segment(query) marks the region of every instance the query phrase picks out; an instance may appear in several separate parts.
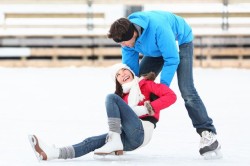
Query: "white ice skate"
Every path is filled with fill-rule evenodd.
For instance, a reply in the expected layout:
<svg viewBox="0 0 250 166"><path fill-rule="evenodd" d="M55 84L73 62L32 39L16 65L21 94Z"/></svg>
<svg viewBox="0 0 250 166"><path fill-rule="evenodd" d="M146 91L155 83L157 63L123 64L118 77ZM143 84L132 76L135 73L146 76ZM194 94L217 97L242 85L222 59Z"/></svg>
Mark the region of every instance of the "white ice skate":
<svg viewBox="0 0 250 166"><path fill-rule="evenodd" d="M106 155L110 154L115 153L115 155L123 155L123 144L121 140L120 134L115 132L109 132L106 144L100 148L95 150L94 153L96 155Z"/></svg>
<svg viewBox="0 0 250 166"><path fill-rule="evenodd" d="M49 146L44 143L34 135L30 135L28 136L29 140L29 141L36 156L39 161L44 160L48 160L55 159L59 157L59 149L56 148L52 146Z"/></svg>
<svg viewBox="0 0 250 166"><path fill-rule="evenodd" d="M221 150L221 149L220 145L216 150L210 151L203 154L204 158L204 159L208 160L219 159L223 157Z"/></svg>
<svg viewBox="0 0 250 166"><path fill-rule="evenodd" d="M216 135L214 133L207 131L203 131L200 143L200 149L199 151L202 156L204 156L204 159L218 159L223 157L221 151L221 147L217 139L216 140Z"/></svg>

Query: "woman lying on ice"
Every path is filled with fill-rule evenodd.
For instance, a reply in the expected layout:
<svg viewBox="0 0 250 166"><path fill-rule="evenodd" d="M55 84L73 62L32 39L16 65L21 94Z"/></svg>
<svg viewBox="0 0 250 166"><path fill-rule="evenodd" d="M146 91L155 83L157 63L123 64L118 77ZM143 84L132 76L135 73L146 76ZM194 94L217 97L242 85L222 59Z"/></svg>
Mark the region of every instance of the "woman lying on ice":
<svg viewBox="0 0 250 166"><path fill-rule="evenodd" d="M176 100L176 96L174 92L165 85L156 83L149 77L156 76L152 73L140 78L136 77L130 68L124 64L117 64L112 67L111 74L116 83L116 90L114 94L107 95L105 104L108 118L109 132L98 136L90 137L77 144L69 146L58 148L46 145L35 135L29 135L29 140L35 153L39 160L64 159L70 159L79 157L94 151L94 154L99 155L104 155L114 153L117 155L122 155L124 151L132 151L148 144L152 136L154 128L155 128L160 116L160 111L172 105ZM150 92L160 97L155 100L150 102Z"/></svg>

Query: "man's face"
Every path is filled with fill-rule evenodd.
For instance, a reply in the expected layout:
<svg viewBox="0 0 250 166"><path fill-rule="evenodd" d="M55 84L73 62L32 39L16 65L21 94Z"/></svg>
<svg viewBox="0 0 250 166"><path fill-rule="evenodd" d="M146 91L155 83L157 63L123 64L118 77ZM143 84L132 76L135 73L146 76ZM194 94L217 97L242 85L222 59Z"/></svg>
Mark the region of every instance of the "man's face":
<svg viewBox="0 0 250 166"><path fill-rule="evenodd" d="M119 43L122 47L126 47L124 46L128 47L132 47L130 48L134 47L137 36L137 34L135 31L133 36L130 40L126 41L123 41Z"/></svg>

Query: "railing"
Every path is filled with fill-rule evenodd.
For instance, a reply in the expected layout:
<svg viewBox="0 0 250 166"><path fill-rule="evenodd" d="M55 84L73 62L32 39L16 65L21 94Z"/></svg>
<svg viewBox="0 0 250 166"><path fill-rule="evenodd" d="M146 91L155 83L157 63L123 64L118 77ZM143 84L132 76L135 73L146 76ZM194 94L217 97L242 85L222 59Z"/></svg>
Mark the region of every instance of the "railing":
<svg viewBox="0 0 250 166"><path fill-rule="evenodd" d="M121 0L119 1L109 0L110 5L102 5L108 1L100 0L52 0L44 1L40 5L36 5L37 0L25 0L7 1L1 0L0 21L0 66L8 66L15 67L31 66L42 67L47 66L51 67L58 66L81 66L90 65L95 66L112 64L121 60L121 51L118 45L106 38L109 26L115 18L123 16L124 12L124 4L129 5L139 5L143 4L144 10L159 9L170 11L184 17L193 28L195 37L194 42L195 47L194 52L194 65L200 67L227 67L250 68L250 3L246 0L231 0L225 5L226 0L215 0L209 1L204 4L197 0L162 1L158 0L154 1L145 0L141 1L130 1ZM105 7L113 7L112 10L106 10Z"/></svg>

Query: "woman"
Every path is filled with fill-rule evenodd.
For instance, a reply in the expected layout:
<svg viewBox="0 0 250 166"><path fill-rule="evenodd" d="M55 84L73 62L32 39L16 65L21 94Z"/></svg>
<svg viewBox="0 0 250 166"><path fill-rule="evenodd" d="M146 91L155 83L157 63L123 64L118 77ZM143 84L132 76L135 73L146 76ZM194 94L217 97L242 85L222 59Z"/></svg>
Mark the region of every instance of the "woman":
<svg viewBox="0 0 250 166"><path fill-rule="evenodd" d="M94 151L94 154L99 155L114 153L117 155L122 155L124 151L131 151L146 145L150 140L152 136L154 128L155 128L160 116L160 111L170 106L176 101L176 94L164 84L158 84L152 81L150 77L155 75L151 73L139 79L127 65L123 64L117 64L112 67L111 74L116 83L116 89L115 94L111 94L107 95L105 104L108 118L109 131L108 133L97 136L90 137L79 143L74 145L60 148L51 147L46 145L38 138L34 135L30 135L29 138L30 142L35 153L39 160L64 159L80 157L90 152ZM150 102L150 94L153 93L160 97L159 98Z"/></svg>

